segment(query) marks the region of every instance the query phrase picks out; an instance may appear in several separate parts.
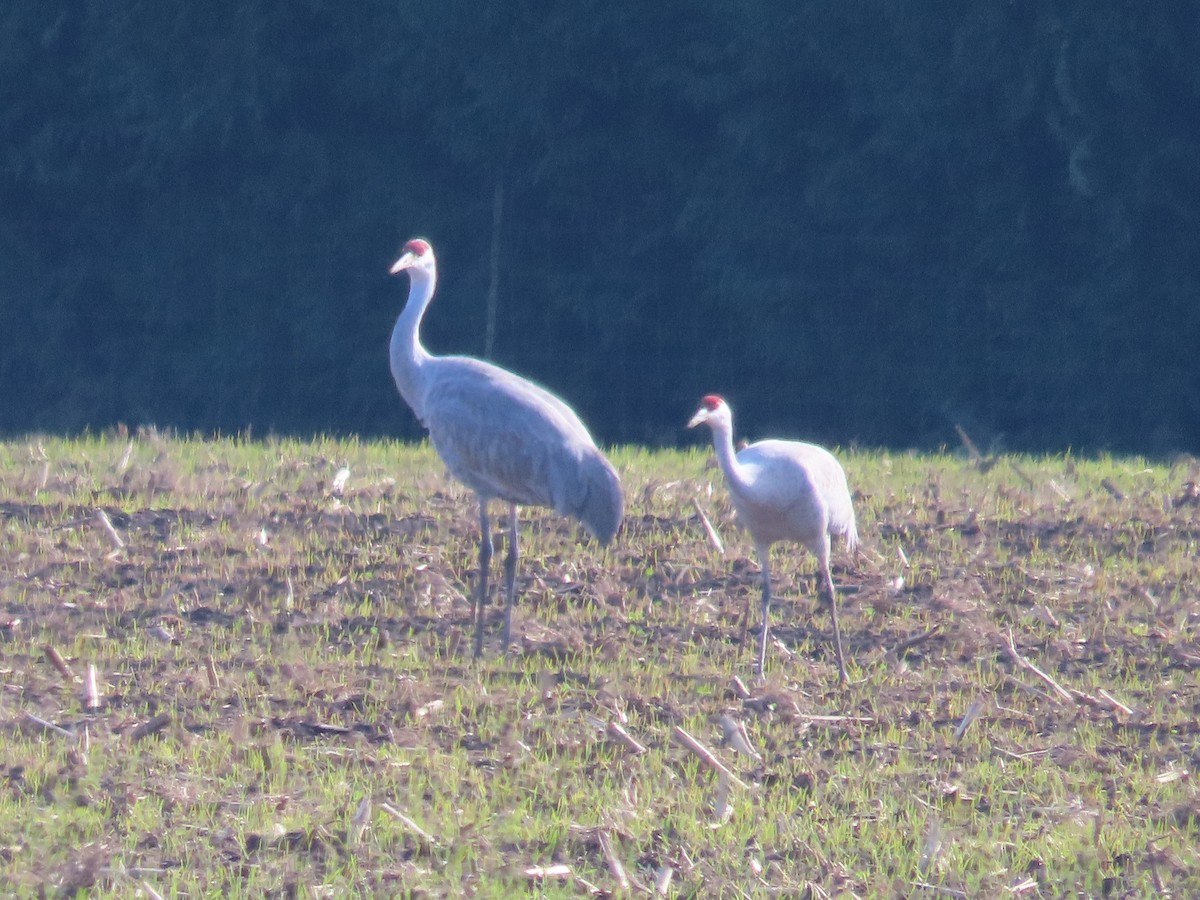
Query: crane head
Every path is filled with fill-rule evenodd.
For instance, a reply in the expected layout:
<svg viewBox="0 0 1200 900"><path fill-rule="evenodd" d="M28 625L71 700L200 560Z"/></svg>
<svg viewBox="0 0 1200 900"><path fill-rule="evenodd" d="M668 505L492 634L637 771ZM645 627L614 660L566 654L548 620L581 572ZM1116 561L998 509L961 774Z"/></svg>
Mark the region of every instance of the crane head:
<svg viewBox="0 0 1200 900"><path fill-rule="evenodd" d="M429 242L420 238L415 238L408 241L402 249L402 253L390 269L390 274L395 274L408 269L417 269L431 272L435 266L435 260L433 251Z"/></svg>
<svg viewBox="0 0 1200 900"><path fill-rule="evenodd" d="M729 427L731 422L731 414L728 406L721 396L714 394L710 394L703 397L699 408L688 423L688 427L692 428L702 424L708 424L712 427L718 427L722 425Z"/></svg>

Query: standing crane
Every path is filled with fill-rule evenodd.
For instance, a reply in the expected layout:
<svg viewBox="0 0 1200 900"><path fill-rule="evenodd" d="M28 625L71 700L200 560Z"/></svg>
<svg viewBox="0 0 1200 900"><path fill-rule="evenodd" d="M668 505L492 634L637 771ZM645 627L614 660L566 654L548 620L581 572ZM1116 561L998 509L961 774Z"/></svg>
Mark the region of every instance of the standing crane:
<svg viewBox="0 0 1200 900"><path fill-rule="evenodd" d="M508 548L503 562L507 596L501 636L503 648L509 644L518 557L517 504L548 507L577 520L604 546L615 536L623 517L623 500L618 476L574 411L549 391L501 367L471 357L430 355L420 341L419 326L437 285L436 260L430 242L416 237L405 244L390 273L409 272L410 292L390 339L390 368L400 394L430 434L433 445L452 475L475 492L479 502L479 585L475 613L474 657L482 654L484 610L488 597L488 572L493 553L488 507L492 498L509 502Z"/></svg>
<svg viewBox="0 0 1200 900"><path fill-rule="evenodd" d="M840 681L847 679L837 612L835 592L830 569L831 535L841 535L852 552L858 543L856 521L845 472L833 455L823 448L809 443L768 439L751 444L735 454L731 409L721 396L711 394L703 397L699 408L688 424L689 429L705 423L711 428L716 457L724 473L737 516L750 533L760 562L762 578L761 629L756 666L757 675L763 674L769 625L768 617L771 598L769 547L780 540L797 540L816 556L818 563L818 593L822 601L829 604Z"/></svg>

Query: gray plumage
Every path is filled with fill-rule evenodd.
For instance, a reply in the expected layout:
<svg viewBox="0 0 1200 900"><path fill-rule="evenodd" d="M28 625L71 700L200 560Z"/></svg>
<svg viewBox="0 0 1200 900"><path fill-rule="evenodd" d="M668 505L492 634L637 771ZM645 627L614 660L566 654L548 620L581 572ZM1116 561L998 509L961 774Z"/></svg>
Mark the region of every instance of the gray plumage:
<svg viewBox="0 0 1200 900"><path fill-rule="evenodd" d="M734 454L732 416L729 405L718 395L706 395L688 427L706 424L711 428L717 459L724 473L737 516L753 538L762 573L762 623L756 666L757 674L763 673L769 624L770 588L769 546L778 541L793 540L805 546L818 558L818 595L830 606L839 676L845 682L846 676L834 587L830 570L831 535L841 536L851 552L857 547L858 537L855 515L845 473L839 462L826 449L804 442L765 440L750 445Z"/></svg>
<svg viewBox="0 0 1200 900"><path fill-rule="evenodd" d="M390 346L391 370L399 392L429 432L432 443L453 476L476 492L480 506L480 591L476 606L475 656L482 651L483 610L487 600L488 569L492 554L487 503L492 499L505 500L510 506L509 538L505 564L507 599L501 640L506 647L510 636L517 556L517 504L543 506L577 520L604 545L616 535L623 517L623 499L617 474L574 411L551 392L494 364L464 356L433 356L420 344L419 325L436 287L436 261L430 244L422 239L409 240L390 272L408 271L411 283L409 297L393 331Z"/></svg>

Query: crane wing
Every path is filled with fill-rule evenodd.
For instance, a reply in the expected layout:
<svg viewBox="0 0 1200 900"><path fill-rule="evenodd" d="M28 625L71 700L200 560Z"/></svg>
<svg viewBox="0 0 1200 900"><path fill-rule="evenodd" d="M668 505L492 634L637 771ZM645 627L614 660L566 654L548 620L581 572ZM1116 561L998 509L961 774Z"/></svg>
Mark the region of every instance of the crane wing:
<svg viewBox="0 0 1200 900"><path fill-rule="evenodd" d="M745 501L739 505L739 515L744 515L741 507L757 507L759 514L779 521L779 528L786 519L791 529L811 527L815 531L845 536L849 550L853 549L858 539L854 512L844 470L835 457L822 447L804 442L776 440L764 440L751 445L737 454L738 462L747 474L751 489ZM775 528L767 525L766 530L775 532Z"/></svg>
<svg viewBox="0 0 1200 900"><path fill-rule="evenodd" d="M495 497L520 504L546 506L581 520L601 541L609 540L618 527L623 510L618 479L614 470L596 447L588 431L570 407L544 389L501 368L466 357L437 357L424 397L425 421L435 447L453 475L486 497Z"/></svg>

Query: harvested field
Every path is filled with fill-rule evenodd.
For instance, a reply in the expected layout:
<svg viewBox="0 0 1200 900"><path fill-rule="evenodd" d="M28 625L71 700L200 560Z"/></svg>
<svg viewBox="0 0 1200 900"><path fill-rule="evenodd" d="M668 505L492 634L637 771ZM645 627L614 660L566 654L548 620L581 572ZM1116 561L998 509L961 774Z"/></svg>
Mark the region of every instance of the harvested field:
<svg viewBox="0 0 1200 900"><path fill-rule="evenodd" d="M150 434L7 442L0 452L0 893L72 896L606 895L627 892L680 896L1186 896L1200 894L1200 801L1191 769L1200 764L1200 585L1200 467L1192 460L992 458L844 451L865 549L854 559L834 548L851 685L839 687L825 613L814 608L813 561L797 547L776 546L777 594L765 681L751 678L752 641L740 642L748 602L757 620L758 570L706 446L687 452L616 450L629 508L623 532L606 551L550 512L526 511L513 649L470 660L476 514L473 497L447 477L430 449L383 442L183 439ZM703 512L725 545L721 553L700 522Z"/></svg>

